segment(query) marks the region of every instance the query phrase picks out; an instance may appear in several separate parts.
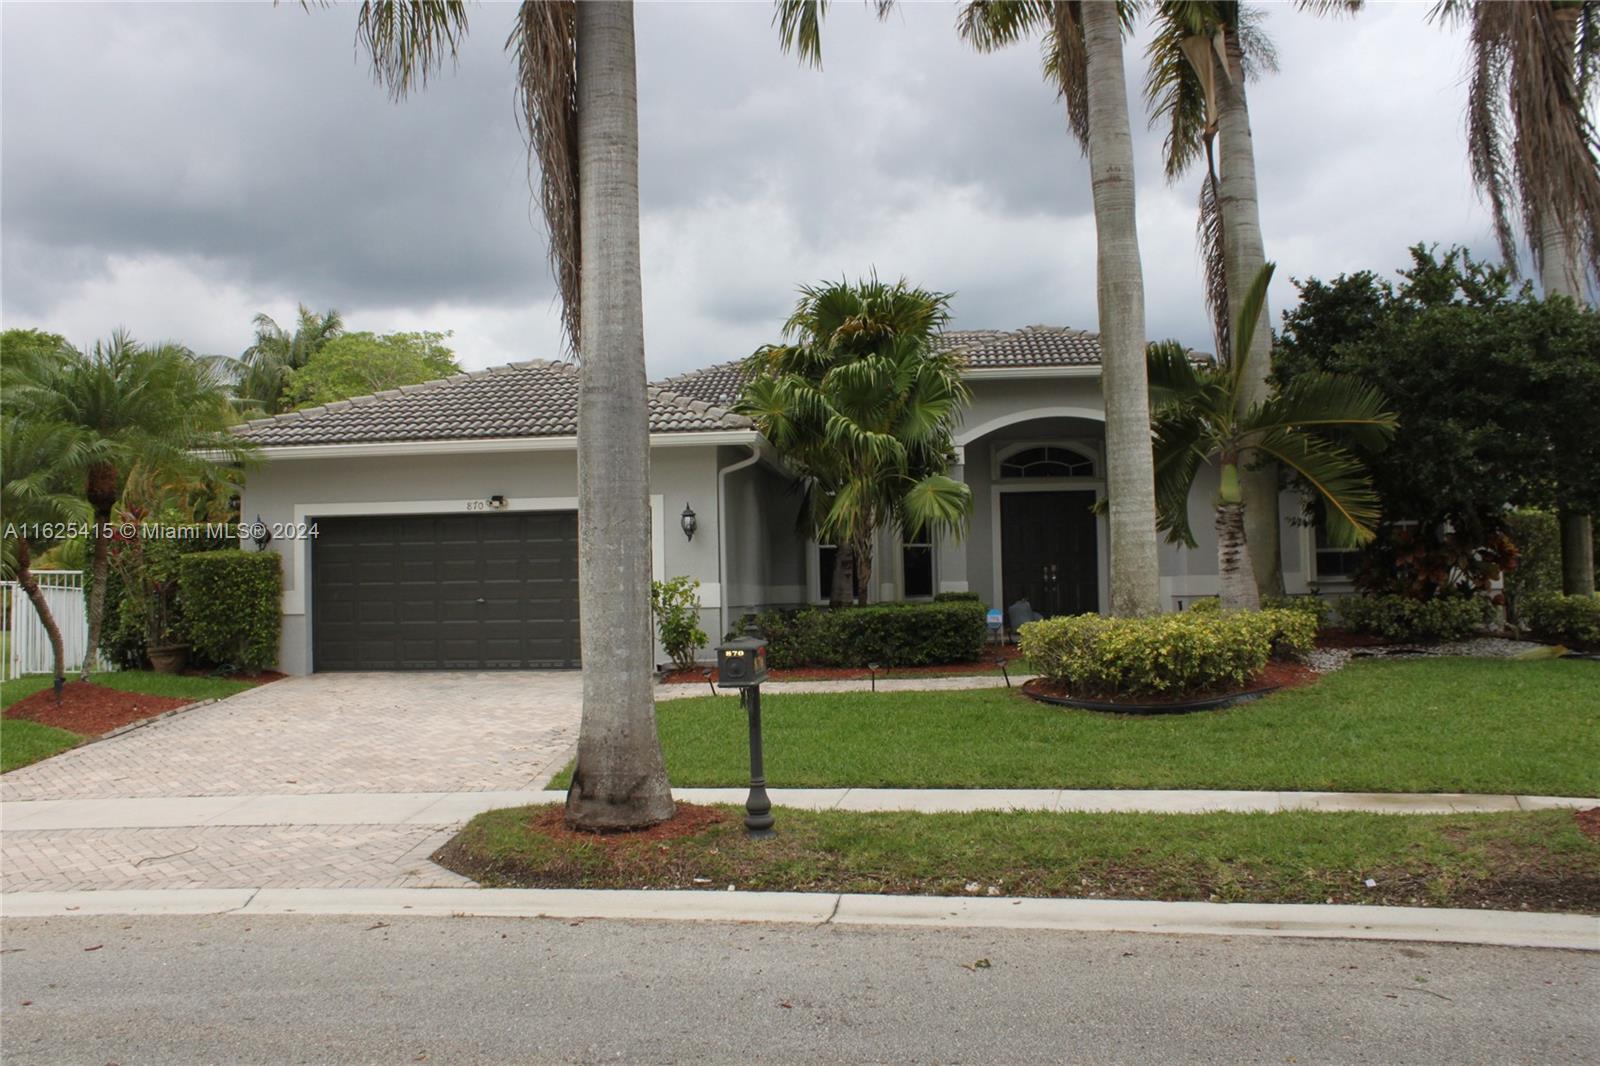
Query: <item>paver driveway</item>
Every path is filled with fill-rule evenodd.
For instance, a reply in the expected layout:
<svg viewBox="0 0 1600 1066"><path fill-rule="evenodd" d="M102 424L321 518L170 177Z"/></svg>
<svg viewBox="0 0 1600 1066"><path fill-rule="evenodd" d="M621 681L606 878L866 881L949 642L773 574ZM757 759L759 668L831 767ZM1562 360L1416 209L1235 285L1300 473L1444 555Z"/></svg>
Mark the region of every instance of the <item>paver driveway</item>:
<svg viewBox="0 0 1600 1066"><path fill-rule="evenodd" d="M8 803L42 800L117 800L201 797L508 791L537 788L561 766L576 740L581 708L581 675L576 672L508 672L504 673L352 673L285 679L72 751L0 777L0 799ZM3 833L5 891L78 888L391 885L459 884L462 880L425 860L455 824L311 825L228 825L225 817L190 826L156 823L142 828L13 830Z"/></svg>

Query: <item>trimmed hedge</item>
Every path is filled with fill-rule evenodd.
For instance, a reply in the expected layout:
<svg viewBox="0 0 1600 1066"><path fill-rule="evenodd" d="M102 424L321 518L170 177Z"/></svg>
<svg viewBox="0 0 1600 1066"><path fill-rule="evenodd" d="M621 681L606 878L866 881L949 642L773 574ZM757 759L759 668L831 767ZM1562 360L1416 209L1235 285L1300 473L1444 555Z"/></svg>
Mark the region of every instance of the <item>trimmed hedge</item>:
<svg viewBox="0 0 1600 1066"><path fill-rule="evenodd" d="M1488 621L1493 606L1487 598L1475 596L1445 596L1422 600L1396 594L1347 597L1339 601L1338 612L1345 626L1354 631L1376 635L1396 642L1438 642L1464 639L1478 632Z"/></svg>
<svg viewBox="0 0 1600 1066"><path fill-rule="evenodd" d="M1536 639L1550 643L1583 648L1600 648L1600 595L1590 596L1551 594L1538 594L1525 597L1520 608L1522 622Z"/></svg>
<svg viewBox="0 0 1600 1066"><path fill-rule="evenodd" d="M1065 685L1073 695L1086 698L1198 696L1241 688L1258 676L1272 657L1301 655L1310 650L1315 640L1315 618L1306 611L1280 610L1253 611L1192 611L1140 618L1112 618L1095 615L1064 616L1025 624L1020 631L1020 650L1031 666L1048 680Z"/></svg>
<svg viewBox="0 0 1600 1066"><path fill-rule="evenodd" d="M1333 604L1317 595L1302 595L1270 596L1263 599L1262 608L1274 610L1294 610L1306 613L1314 619L1318 630L1326 626L1333 612Z"/></svg>
<svg viewBox="0 0 1600 1066"><path fill-rule="evenodd" d="M988 635L985 606L974 599L928 603L905 603L760 612L755 618L756 626L768 642L768 662L774 669L816 666L862 667L874 662L885 667L910 667L974 661L981 656Z"/></svg>
<svg viewBox="0 0 1600 1066"><path fill-rule="evenodd" d="M179 590L184 612L184 628L193 651L206 660L245 671L256 671L274 666L278 660L281 600L281 559L276 552L226 550L185 555L179 562Z"/></svg>

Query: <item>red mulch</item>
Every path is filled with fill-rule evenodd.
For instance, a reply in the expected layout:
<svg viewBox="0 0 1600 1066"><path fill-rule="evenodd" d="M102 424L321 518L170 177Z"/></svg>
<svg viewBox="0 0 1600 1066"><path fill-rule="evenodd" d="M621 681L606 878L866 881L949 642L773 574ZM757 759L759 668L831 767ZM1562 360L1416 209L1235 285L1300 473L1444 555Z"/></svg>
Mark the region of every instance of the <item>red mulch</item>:
<svg viewBox="0 0 1600 1066"><path fill-rule="evenodd" d="M679 802L673 818L644 830L599 832L573 829L566 824L564 808L556 807L541 813L528 823L530 829L557 840L598 842L608 847L614 847L644 842L656 842L694 835L709 826L726 820L726 813L711 807Z"/></svg>
<svg viewBox="0 0 1600 1066"><path fill-rule="evenodd" d="M1005 658L1009 664L1020 658L1017 645L1011 645L997 646L982 659L970 662L880 669L876 672L879 679L915 677L935 675L962 675L995 670L995 658ZM769 670L768 679L774 681L827 680L869 680L873 672L861 667L806 667ZM706 684L705 667L698 666L687 670L673 670L664 675L663 684Z"/></svg>
<svg viewBox="0 0 1600 1066"><path fill-rule="evenodd" d="M192 699L156 696L127 692L91 683L73 681L64 686L61 703L57 705L53 689L48 688L17 701L4 711L4 717L24 719L86 735L99 735L124 725L193 703Z"/></svg>
<svg viewBox="0 0 1600 1066"><path fill-rule="evenodd" d="M1600 841L1600 807L1573 811L1573 816L1581 831L1591 838Z"/></svg>
<svg viewBox="0 0 1600 1066"><path fill-rule="evenodd" d="M1318 673L1303 664L1273 660L1248 684L1240 689L1196 694L1171 695L1163 697L1144 696L1122 701L1101 696L1083 697L1110 703L1125 702L1136 705L1157 705L1181 703L1191 700L1215 698L1272 687L1286 689L1309 684L1319 677ZM1039 678L1027 683L1024 687L1050 696L1071 697L1075 696L1066 685Z"/></svg>

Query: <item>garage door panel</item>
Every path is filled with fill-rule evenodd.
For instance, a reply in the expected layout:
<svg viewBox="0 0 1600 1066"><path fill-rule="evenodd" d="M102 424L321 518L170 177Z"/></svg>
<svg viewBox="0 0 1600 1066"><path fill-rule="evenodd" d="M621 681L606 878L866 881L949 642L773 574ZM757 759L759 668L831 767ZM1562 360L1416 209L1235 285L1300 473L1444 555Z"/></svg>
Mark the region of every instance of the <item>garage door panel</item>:
<svg viewBox="0 0 1600 1066"><path fill-rule="evenodd" d="M561 513L338 517L319 520L319 536L312 546L312 615L315 669L466 669L575 667L578 659L576 556L576 515Z"/></svg>

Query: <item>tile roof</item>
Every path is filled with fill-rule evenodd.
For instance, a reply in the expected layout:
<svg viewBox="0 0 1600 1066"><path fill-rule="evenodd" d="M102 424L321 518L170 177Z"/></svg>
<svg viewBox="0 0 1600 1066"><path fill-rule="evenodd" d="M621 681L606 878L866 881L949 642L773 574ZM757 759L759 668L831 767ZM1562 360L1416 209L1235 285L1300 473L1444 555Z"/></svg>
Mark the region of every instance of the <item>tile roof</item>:
<svg viewBox="0 0 1600 1066"><path fill-rule="evenodd" d="M468 373L247 422L234 428L240 438L267 447L280 446L564 436L576 434L579 372L571 363L532 361ZM750 428L750 422L708 402L652 384L648 400L651 432L697 432Z"/></svg>

